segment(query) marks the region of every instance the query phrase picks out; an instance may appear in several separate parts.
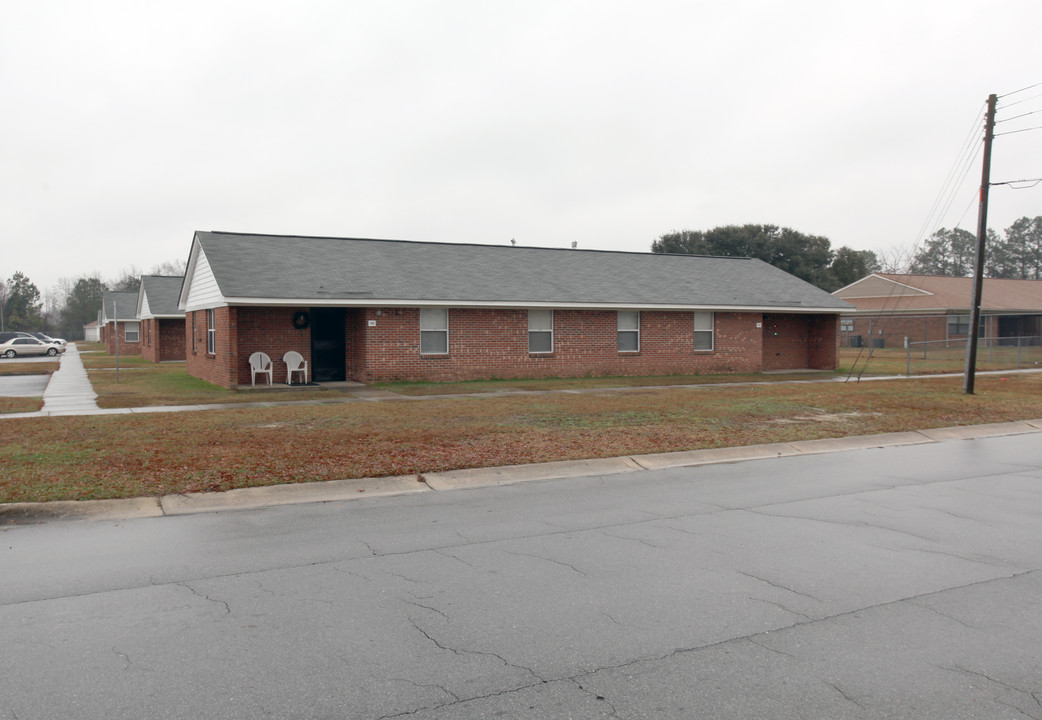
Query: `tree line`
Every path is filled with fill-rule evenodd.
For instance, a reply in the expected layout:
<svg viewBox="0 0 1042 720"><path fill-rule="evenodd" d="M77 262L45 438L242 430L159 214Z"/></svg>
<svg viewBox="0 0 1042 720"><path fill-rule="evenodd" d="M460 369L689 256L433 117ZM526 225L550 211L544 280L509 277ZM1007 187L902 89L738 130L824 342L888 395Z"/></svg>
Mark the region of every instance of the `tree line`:
<svg viewBox="0 0 1042 720"><path fill-rule="evenodd" d="M987 232L986 240L984 276L994 278L1042 280L1042 215L1034 218L1023 217L1016 221L1000 235L990 228ZM975 270L977 239L975 234L960 228L938 230L926 240L923 247L915 254L908 271L913 274L956 276L972 276Z"/></svg>
<svg viewBox="0 0 1042 720"><path fill-rule="evenodd" d="M805 234L792 229L769 224L724 225L707 231L676 231L662 236L652 244L651 250L655 253L666 253L757 258L821 288L831 292L880 269L880 264L875 252L855 250L845 246L833 250L829 239L823 236Z"/></svg>
<svg viewBox="0 0 1042 720"><path fill-rule="evenodd" d="M873 251L857 250L844 246L834 250L828 238L770 224L723 225L706 231L676 231L663 235L652 243L651 252L758 258L831 293L874 272L956 276L971 276L974 272L976 249L976 235L961 228L939 229L903 260L897 254L882 258ZM1015 222L1001 234L988 229L985 257L985 276L995 278L1041 280L1042 276L1042 216L1033 218L1023 217Z"/></svg>
<svg viewBox="0 0 1042 720"><path fill-rule="evenodd" d="M60 279L57 285L49 291L45 300L37 286L23 272L17 271L5 281L0 278L0 327L9 331L40 331L70 340L84 339L84 325L96 321L102 305L103 293L107 291L138 292L141 275L184 275L184 262L166 262L155 266L147 273L142 273L132 266L126 269L114 280L106 281L97 274Z"/></svg>

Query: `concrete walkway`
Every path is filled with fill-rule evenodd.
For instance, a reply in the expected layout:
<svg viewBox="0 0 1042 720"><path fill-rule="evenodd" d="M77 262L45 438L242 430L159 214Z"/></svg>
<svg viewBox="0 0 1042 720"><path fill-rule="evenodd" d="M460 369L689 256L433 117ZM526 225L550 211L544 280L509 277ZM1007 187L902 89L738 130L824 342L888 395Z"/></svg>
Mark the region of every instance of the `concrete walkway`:
<svg viewBox="0 0 1042 720"><path fill-rule="evenodd" d="M91 414L101 411L96 401L97 395L93 390L78 350L75 344L69 344L60 360L59 370L53 373L43 395L44 405L39 414L47 416L56 415Z"/></svg>

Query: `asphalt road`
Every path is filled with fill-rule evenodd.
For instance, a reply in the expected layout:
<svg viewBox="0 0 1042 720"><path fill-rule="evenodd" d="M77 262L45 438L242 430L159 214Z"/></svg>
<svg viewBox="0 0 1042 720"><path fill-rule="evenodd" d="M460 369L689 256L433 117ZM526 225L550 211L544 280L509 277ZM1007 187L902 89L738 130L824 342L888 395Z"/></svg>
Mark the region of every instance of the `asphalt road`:
<svg viewBox="0 0 1042 720"><path fill-rule="evenodd" d="M56 521L0 529L0 718L388 718L773 718L1042 718L1042 444L1038 433L689 468L251 510L120 521Z"/></svg>

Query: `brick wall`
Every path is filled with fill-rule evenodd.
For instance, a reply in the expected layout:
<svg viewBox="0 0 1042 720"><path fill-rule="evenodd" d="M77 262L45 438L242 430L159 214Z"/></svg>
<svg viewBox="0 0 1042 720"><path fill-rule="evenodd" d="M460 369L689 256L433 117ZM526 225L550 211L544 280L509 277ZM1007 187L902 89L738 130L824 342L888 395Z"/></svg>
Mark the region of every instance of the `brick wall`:
<svg viewBox="0 0 1042 720"><path fill-rule="evenodd" d="M187 373L217 385L230 388L240 384L240 374L238 370L239 352L237 338L237 308L224 307L214 309L215 330L215 353L211 354L207 352L207 312L203 310L186 313L185 336ZM248 365L246 371L246 383L250 382Z"/></svg>
<svg viewBox="0 0 1042 720"><path fill-rule="evenodd" d="M838 366L838 318L834 315L802 315L764 314L762 331L763 345L763 362L762 369L766 371L809 368L835 370Z"/></svg>
<svg viewBox="0 0 1042 720"><path fill-rule="evenodd" d="M838 370L838 345L839 339L838 326L838 318L834 315L814 315L805 317L808 329L808 368L827 370Z"/></svg>
<svg viewBox="0 0 1042 720"><path fill-rule="evenodd" d="M714 317L714 348L709 351L694 350L694 313L690 311L641 312L639 351L619 353L616 311L555 310L552 353L528 353L528 315L527 310L449 309L449 353L442 355L420 354L419 308L369 308L345 310L345 364L347 379L369 383L394 380L425 380L445 381L494 377L558 377L596 375L651 375L750 372L771 369L837 366L837 318L833 315L771 315L719 312ZM285 382L284 352L295 350L311 363L311 331L293 328L292 316L300 308L219 308L215 311L217 352L206 354L206 312L189 313L184 326L188 373L225 387L250 384L249 355L257 350L267 353L274 362L276 382ZM195 349L192 344L193 316L195 320Z"/></svg>
<svg viewBox="0 0 1042 720"><path fill-rule="evenodd" d="M150 318L141 321L141 355L152 362L184 361L186 357L185 350L186 337L185 320L177 318Z"/></svg>
<svg viewBox="0 0 1042 720"><path fill-rule="evenodd" d="M139 324L139 342L127 342L125 339L125 323L121 321L118 324L118 333L115 328L115 321L105 324L104 341L108 354L112 355L116 355L116 344L118 335L119 349L119 355L141 355L140 328Z"/></svg>
<svg viewBox="0 0 1042 720"><path fill-rule="evenodd" d="M427 379L441 381L494 377L535 377L599 375L642 375L758 371L760 363L759 313L717 313L715 317L715 348L711 351L695 351L692 312L641 312L640 351L619 353L616 311L555 310L553 353L531 355L528 351L528 314L526 310L449 309L449 353L445 355L420 355L419 309L388 309L366 309L360 329L364 334L362 368L352 364L350 378L366 382Z"/></svg>
<svg viewBox="0 0 1042 720"><path fill-rule="evenodd" d="M143 319L140 324L141 352L142 357L154 363L160 362L160 340L158 328L158 320L154 318Z"/></svg>
<svg viewBox="0 0 1042 720"><path fill-rule="evenodd" d="M870 346L870 340L882 340L885 348L904 348L904 338L908 337L910 342L938 342L949 340L956 344L965 343L967 334L950 334L947 315L918 315L914 316L884 315L878 316L850 318L848 315L845 320L853 319L854 329L842 332L840 339L841 345L850 346L851 338L855 336L861 336L864 347ZM985 316L985 334L990 337L998 336L998 322L996 317Z"/></svg>

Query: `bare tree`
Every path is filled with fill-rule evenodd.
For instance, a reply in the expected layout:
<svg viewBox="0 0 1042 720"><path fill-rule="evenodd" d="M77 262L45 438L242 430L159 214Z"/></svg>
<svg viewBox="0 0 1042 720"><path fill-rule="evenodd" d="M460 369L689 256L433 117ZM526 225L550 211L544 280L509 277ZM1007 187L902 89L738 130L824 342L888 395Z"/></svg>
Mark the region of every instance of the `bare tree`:
<svg viewBox="0 0 1042 720"><path fill-rule="evenodd" d="M187 266L187 262L182 260L177 261L166 261L158 264L153 267L149 274L163 276L184 276Z"/></svg>

